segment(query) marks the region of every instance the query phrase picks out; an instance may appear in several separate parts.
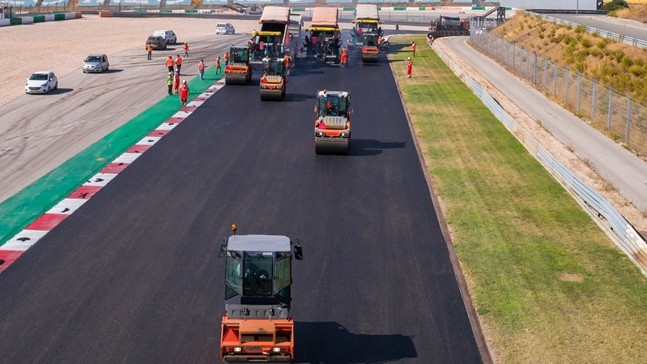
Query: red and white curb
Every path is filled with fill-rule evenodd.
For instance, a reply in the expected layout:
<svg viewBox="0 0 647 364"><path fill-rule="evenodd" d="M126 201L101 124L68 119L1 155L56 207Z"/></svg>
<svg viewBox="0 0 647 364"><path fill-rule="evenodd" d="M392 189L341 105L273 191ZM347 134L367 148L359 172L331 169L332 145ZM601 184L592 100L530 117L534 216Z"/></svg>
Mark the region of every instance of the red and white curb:
<svg viewBox="0 0 647 364"><path fill-rule="evenodd" d="M7 269L14 262L28 249L35 244L44 236L66 218L72 214L140 156L189 116L211 96L225 85L224 80L220 80L197 97L138 142L118 157L65 198L0 247L0 273Z"/></svg>

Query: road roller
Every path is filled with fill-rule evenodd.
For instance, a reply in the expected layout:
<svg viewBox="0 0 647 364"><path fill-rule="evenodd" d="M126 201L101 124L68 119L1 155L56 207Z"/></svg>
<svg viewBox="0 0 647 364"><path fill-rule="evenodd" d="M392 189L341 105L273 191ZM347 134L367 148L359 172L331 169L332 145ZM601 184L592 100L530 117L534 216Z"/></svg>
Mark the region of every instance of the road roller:
<svg viewBox="0 0 647 364"><path fill-rule="evenodd" d="M351 96L349 92L345 91L334 91L322 90L317 93L314 111L316 115L315 124L315 150L316 154L348 154L349 143L351 136L351 128L350 117L353 112L351 105Z"/></svg>
<svg viewBox="0 0 647 364"><path fill-rule="evenodd" d="M298 240L293 240L284 235L238 234L235 223L232 227L233 234L221 243L219 257L226 258L225 271L225 311L221 323L220 357L224 363L254 362L273 363L291 363L294 358L294 321L290 314L292 275L292 259L303 260L303 252Z"/></svg>

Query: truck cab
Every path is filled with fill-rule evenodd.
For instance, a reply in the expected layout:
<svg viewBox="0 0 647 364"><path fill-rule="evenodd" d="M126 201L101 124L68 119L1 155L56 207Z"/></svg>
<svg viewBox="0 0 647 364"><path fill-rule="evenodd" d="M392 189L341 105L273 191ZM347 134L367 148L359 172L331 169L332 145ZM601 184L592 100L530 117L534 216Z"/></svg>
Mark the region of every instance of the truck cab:
<svg viewBox="0 0 647 364"><path fill-rule="evenodd" d="M294 355L294 323L289 314L291 303L292 259L302 260L302 249L298 242L282 235L237 235L235 224L232 228L234 234L225 239L221 245L219 257L226 257L225 272L225 313L222 319L220 353L224 362L246 362L250 361L271 362L291 362ZM238 302L230 302L236 298Z"/></svg>

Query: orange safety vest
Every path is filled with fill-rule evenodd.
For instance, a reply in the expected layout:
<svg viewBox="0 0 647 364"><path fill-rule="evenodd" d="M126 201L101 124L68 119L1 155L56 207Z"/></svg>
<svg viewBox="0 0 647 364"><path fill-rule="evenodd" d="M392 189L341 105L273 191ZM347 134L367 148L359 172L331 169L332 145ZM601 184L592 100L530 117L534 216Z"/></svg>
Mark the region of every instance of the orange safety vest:
<svg viewBox="0 0 647 364"><path fill-rule="evenodd" d="M200 62L198 66L198 68L201 72L202 71L206 68L205 67L203 62Z"/></svg>
<svg viewBox="0 0 647 364"><path fill-rule="evenodd" d="M172 58L167 58L166 65L168 67L172 67L174 64L174 62Z"/></svg>
<svg viewBox="0 0 647 364"><path fill-rule="evenodd" d="M175 61L176 64L181 66L182 64L182 58L178 56Z"/></svg>

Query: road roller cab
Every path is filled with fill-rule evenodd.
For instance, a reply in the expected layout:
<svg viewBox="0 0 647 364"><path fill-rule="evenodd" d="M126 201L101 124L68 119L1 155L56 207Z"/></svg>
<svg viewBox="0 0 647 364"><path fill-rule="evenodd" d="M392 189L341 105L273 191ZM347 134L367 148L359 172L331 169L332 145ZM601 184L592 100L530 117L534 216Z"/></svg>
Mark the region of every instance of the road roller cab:
<svg viewBox="0 0 647 364"><path fill-rule="evenodd" d="M347 154L351 135L351 126L350 117L353 112L351 105L351 96L349 92L345 91L330 91L324 90L317 93L316 101L314 111L316 115L315 124L315 152L318 154Z"/></svg>
<svg viewBox="0 0 647 364"><path fill-rule="evenodd" d="M225 82L227 85L234 84L246 84L251 80L252 74L252 68L250 65L250 56L248 47L234 47L232 46L229 51L230 59L229 63L225 67Z"/></svg>
<svg viewBox="0 0 647 364"><path fill-rule="evenodd" d="M220 352L223 362L292 362L294 355L294 323L289 311L291 305L292 259L302 260L302 249L297 240L291 240L287 236L277 235L236 235L236 225L232 225L233 234L224 240L220 248L219 257L226 257L225 280L225 313L222 318Z"/></svg>

